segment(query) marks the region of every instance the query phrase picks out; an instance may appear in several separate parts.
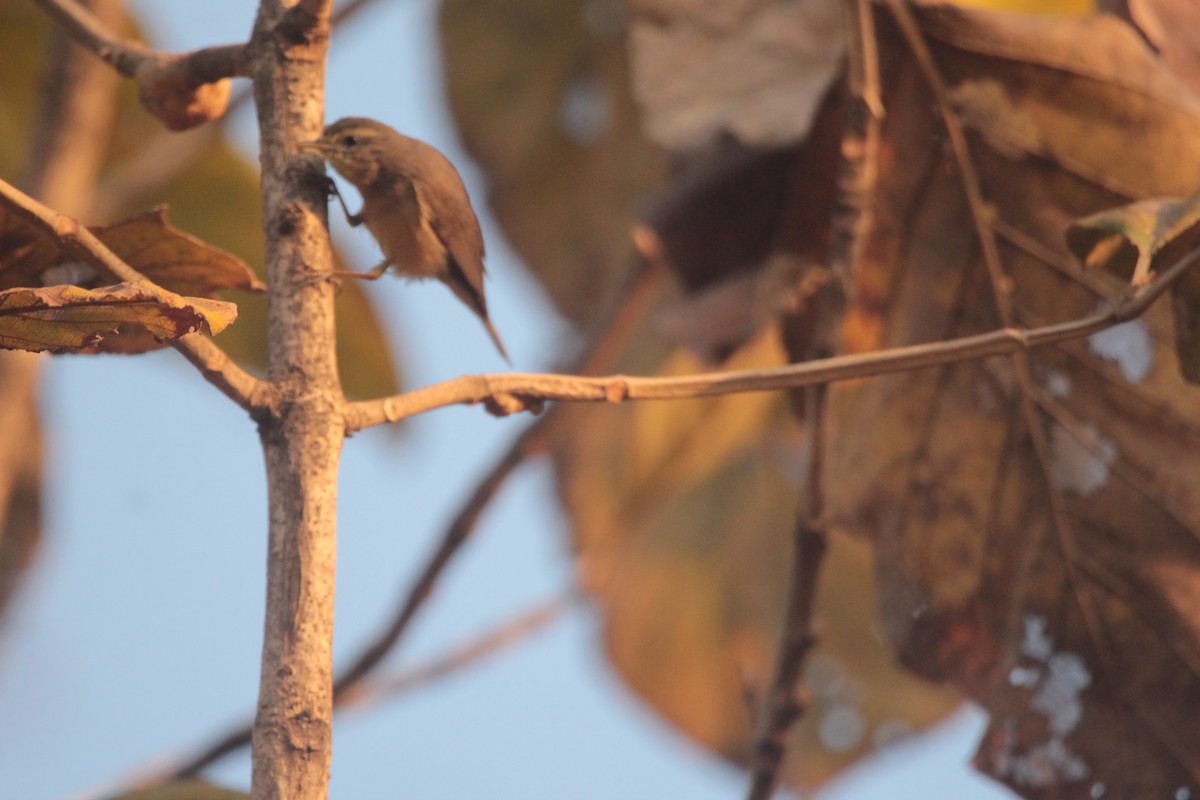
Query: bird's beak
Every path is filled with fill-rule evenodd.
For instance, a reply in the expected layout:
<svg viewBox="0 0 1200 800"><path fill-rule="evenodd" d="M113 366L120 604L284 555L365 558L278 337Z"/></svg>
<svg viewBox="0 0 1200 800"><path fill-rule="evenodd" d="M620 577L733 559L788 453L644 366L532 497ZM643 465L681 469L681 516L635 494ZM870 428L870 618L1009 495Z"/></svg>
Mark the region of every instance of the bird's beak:
<svg viewBox="0 0 1200 800"><path fill-rule="evenodd" d="M302 151L314 151L323 154L327 153L332 149L330 144L322 140L313 140L311 141L302 141L297 144L298 148Z"/></svg>

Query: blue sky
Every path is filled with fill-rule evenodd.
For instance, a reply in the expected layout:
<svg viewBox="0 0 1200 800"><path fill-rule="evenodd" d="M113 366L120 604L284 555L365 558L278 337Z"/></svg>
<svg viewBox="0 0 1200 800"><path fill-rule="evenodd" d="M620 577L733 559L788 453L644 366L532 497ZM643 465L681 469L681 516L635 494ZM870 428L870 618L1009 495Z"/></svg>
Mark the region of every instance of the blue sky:
<svg viewBox="0 0 1200 800"><path fill-rule="evenodd" d="M261 631L265 504L261 457L253 424L172 353L137 358L47 358L42 400L49 440L46 545L0 640L0 787L7 799L36 800L84 796L117 777L205 741L254 707ZM743 776L680 738L626 691L601 658L595 616L582 607L534 638L471 670L383 706L342 719L335 730L332 797L380 797L647 798L730 799L745 793ZM374 632L471 485L526 421L492 419L478 409L453 408L422 416L402 438L371 430L347 442L341 471L336 655L343 658ZM546 464L524 467L499 496L393 666L417 663L569 587L571 566ZM463 169L475 198L483 197L481 178L458 145L441 99L431 2L382 2L335 35L329 69L328 119L350 114L373 116L439 146ZM445 288L382 280L369 288L416 384L502 368L486 336ZM982 729L982 714L968 711L923 740L899 746L823 791L822 800L922 798L998 799L1012 796L972 773L966 763ZM506 249L498 229L486 219L492 315L521 369L549 368L568 332ZM252 2L138 1L148 28L164 46L181 50L244 38L252 22ZM356 264L375 264L375 245L339 222L335 231ZM245 786L249 758L237 757L212 772L217 780ZM249 116L238 119L234 136L251 153L256 136Z"/></svg>

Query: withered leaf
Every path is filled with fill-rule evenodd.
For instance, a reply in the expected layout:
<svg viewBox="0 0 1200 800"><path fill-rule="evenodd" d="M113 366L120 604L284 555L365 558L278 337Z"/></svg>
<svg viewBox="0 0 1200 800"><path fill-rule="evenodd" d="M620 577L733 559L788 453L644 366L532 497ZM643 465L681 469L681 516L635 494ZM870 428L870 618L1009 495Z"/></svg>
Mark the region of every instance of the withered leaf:
<svg viewBox="0 0 1200 800"><path fill-rule="evenodd" d="M664 404L642 404L624 408L572 409L573 423L564 432L556 457L564 500L572 518L581 580L603 612L605 650L620 675L648 703L692 739L731 760L745 764L751 747L752 714L744 698L746 686L765 693L787 590L787 557L804 468L800 455L803 433L783 396L755 394ZM815 787L895 733L918 730L944 716L957 702L956 693L937 689L900 671L872 626L870 555L862 544L838 537L831 547L818 601L820 641L812 659L812 712L796 727L784 773L793 786ZM775 329L767 329L732 356L731 369L778 364L785 358ZM676 351L661 368L663 374L693 373L700 364L684 351Z"/></svg>
<svg viewBox="0 0 1200 800"><path fill-rule="evenodd" d="M1188 198L1144 200L1089 216L1072 224L1068 231L1068 242L1076 256L1088 266L1103 264L1119 275L1130 275L1134 286L1144 285L1151 278L1153 269L1168 266L1197 244L1197 229L1200 225L1200 191ZM1192 269L1171 286L1177 354L1181 371L1185 378L1194 383L1200 382L1200 275Z"/></svg>
<svg viewBox="0 0 1200 800"><path fill-rule="evenodd" d="M123 260L155 283L173 292L209 297L221 289L263 290L264 286L242 260L168 224L164 207L160 207L110 225L90 227L90 231ZM85 256L67 247L48 230L8 203L0 202L0 289L72 283L95 286L116 283L119 279L98 263L90 263L87 269L80 265Z"/></svg>
<svg viewBox="0 0 1200 800"><path fill-rule="evenodd" d="M119 284L91 290L71 285L59 285L37 289L19 288L0 291L0 348L56 352L79 351L141 352L135 338L114 336L120 332L144 332L157 342L175 339L192 332L217 333L236 319L236 305L204 298L187 298L144 284Z"/></svg>
<svg viewBox="0 0 1200 800"><path fill-rule="evenodd" d="M509 241L535 275L560 312L581 328L591 326L625 279L632 254L629 229L635 203L663 177L665 162L642 135L630 90L622 8L617 4L572 0L450 0L440 5L448 98L466 145L489 176L489 201Z"/></svg>
<svg viewBox="0 0 1200 800"><path fill-rule="evenodd" d="M1190 0L1128 0L1127 4L1129 13L1133 21L1158 51L1160 56L1168 66L1195 94L1200 95L1200 6Z"/></svg>
<svg viewBox="0 0 1200 800"><path fill-rule="evenodd" d="M658 145L677 152L693 152L707 149L726 134L747 147L775 148L803 140L827 90L838 74L845 46L843 4L834 0L802 0L784 3L766 0L713 3L706 0L635 0L631 5L630 45L634 89L649 137Z"/></svg>
<svg viewBox="0 0 1200 800"><path fill-rule="evenodd" d="M921 674L955 683L973 695L992 715L976 764L1026 798L1171 797L1197 793L1200 774L1200 471L1194 468L1200 437L1200 393L1181 381L1170 349L1169 310L1159 303L1143 319L1091 339L1029 352L1029 385L1010 359L996 359L838 385L830 393L828 489L831 516L876 542L884 623L903 661ZM940 7L916 12L957 111L968 127L971 158L980 176L1017 324L1036 325L1080 318L1125 293L1124 281L1105 272L1085 274L1071 259L1063 234L1069 221L1133 199L1190 194L1200 183L1200 108L1134 33L1112 18L1033 19ZM842 346L857 351L932 341L993 329L1002 324L954 155L945 145L935 99L889 17L880 14L879 24L885 108L873 220L853 275Z"/></svg>
<svg viewBox="0 0 1200 800"><path fill-rule="evenodd" d="M122 284L101 259L69 233L80 228L75 221L40 208L40 204L7 185L0 199L0 289L6 320L0 345L14 350L140 353L160 347L161 343L197 330L212 334L224 329L236 319L236 305L200 297L185 297L152 283ZM168 230L160 215L150 215L118 227L112 237L134 261L133 268L146 265L182 285L196 285L197 277L186 268L194 259L207 258L236 274L236 259L176 231ZM92 293L75 284L111 284ZM50 284L42 288L31 288L25 283ZM245 265L241 265L250 281L254 280Z"/></svg>
<svg viewBox="0 0 1200 800"><path fill-rule="evenodd" d="M167 220L166 207L161 206L108 225L91 227L92 232L117 255L153 282L175 293L208 297L223 289L263 291L265 287L246 263L237 257L171 225Z"/></svg>

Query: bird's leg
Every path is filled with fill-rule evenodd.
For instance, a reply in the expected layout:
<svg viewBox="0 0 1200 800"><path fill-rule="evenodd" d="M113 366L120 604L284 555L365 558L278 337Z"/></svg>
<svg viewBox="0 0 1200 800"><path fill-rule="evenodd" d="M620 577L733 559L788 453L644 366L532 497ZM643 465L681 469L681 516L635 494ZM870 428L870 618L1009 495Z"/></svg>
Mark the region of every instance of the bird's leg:
<svg viewBox="0 0 1200 800"><path fill-rule="evenodd" d="M388 259L384 259L380 264L366 272L342 271L335 271L332 274L338 277L343 277L364 280L375 280L381 277L387 270L391 263Z"/></svg>
<svg viewBox="0 0 1200 800"><path fill-rule="evenodd" d="M357 227L363 223L362 213L352 214L349 210L347 205L336 184L331 177L326 175L324 178L325 183L324 188L326 195L336 197L342 209L348 224L353 227Z"/></svg>
<svg viewBox="0 0 1200 800"><path fill-rule="evenodd" d="M386 259L368 272L361 272L346 270L334 270L314 276L312 282L327 281L333 283L340 291L341 279L346 278L361 280L375 280L381 277L392 263Z"/></svg>

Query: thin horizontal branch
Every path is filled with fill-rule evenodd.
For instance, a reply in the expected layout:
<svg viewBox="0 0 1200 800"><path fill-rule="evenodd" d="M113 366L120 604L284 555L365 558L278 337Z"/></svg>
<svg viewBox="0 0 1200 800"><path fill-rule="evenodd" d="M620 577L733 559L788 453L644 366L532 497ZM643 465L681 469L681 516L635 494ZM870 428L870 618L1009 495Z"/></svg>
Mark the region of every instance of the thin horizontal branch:
<svg viewBox="0 0 1200 800"><path fill-rule="evenodd" d="M482 513L511 475L525 460L544 449L564 415L556 407L527 426L477 484L448 525L421 570L404 592L394 612L384 626L349 662L337 677L334 686L335 707L378 667L397 646L435 589L454 557L470 538ZM627 284L602 324L574 365L577 370L587 372L609 370L626 346L628 340L659 294L666 277L666 266L654 259L638 262ZM249 745L251 736L250 721L234 727L177 765L137 778L142 786L192 777L226 756ZM127 782L118 785L135 785Z"/></svg>
<svg viewBox="0 0 1200 800"><path fill-rule="evenodd" d="M61 214L35 200L6 182L0 180L0 196L8 205L8 211L23 217L60 243L64 250L73 251L72 255L100 267L121 281L149 286L165 292L119 257L77 220ZM198 368L204 378L254 417L269 410L272 395L271 386L242 369L211 341L195 333L170 343Z"/></svg>
<svg viewBox="0 0 1200 800"><path fill-rule="evenodd" d="M148 62L162 60L168 56L137 42L124 40L116 36L85 7L73 0L34 0L49 15L67 30L76 41L127 77L135 77L139 69ZM190 74L198 84L213 82L224 78L246 75L245 45L235 44L202 49L179 57L188 60Z"/></svg>
<svg viewBox="0 0 1200 800"><path fill-rule="evenodd" d="M346 417L348 432L399 420L448 405L484 403L491 413L502 415L526 410L539 411L546 400L618 403L635 400L668 400L794 388L821 383L868 377L1017 352L1077 338L1081 338L1140 316L1181 274L1200 260L1200 251L1196 249L1165 271L1156 281L1110 309L1070 322L1031 329L1012 327L946 341L895 348L877 352L834 357L773 368L709 373L678 377L638 377L619 375L600 377L515 373L465 376L383 399L349 404Z"/></svg>

